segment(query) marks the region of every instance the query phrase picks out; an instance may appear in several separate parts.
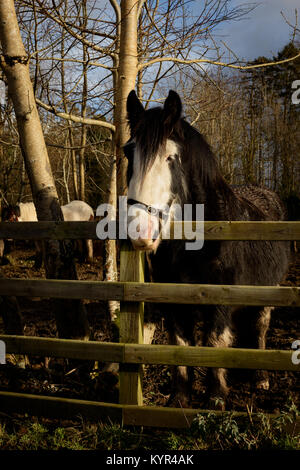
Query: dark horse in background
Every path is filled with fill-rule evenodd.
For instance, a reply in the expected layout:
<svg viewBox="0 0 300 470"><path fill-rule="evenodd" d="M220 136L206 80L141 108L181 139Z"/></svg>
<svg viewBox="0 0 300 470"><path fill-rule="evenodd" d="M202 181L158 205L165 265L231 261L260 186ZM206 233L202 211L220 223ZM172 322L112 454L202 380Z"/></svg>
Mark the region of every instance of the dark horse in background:
<svg viewBox="0 0 300 470"><path fill-rule="evenodd" d="M169 223L173 204L204 204L205 219L213 221L254 220L284 220L285 210L277 195L269 190L251 186L232 187L227 184L221 174L215 157L207 142L199 132L181 117L182 107L180 98L176 92L170 91L163 108L159 107L145 110L133 90L128 96L127 108L131 137L124 149L128 162L128 204L139 203L140 236L132 241L134 247L148 252L152 267L151 281L157 282L252 285L276 285L282 281L287 271L289 258L289 243L278 241L205 241L202 249L197 251L187 251L183 240L169 240L153 239L151 230L157 223L157 213L164 211L165 205L172 206L167 221L164 217L164 223ZM170 337L170 343L178 345L202 345L216 347L226 347L265 348L267 331L270 323L271 307L196 306L169 304L160 307L161 316L165 317L165 325ZM174 390L168 403L174 406L188 406L191 386L191 369L182 366L174 368ZM226 370L222 368L211 368L207 373L209 404L214 404L220 397L224 403L228 392ZM257 371L255 381L258 388L268 389L269 385L267 371ZM149 312L157 312L147 319L154 323L158 321L157 310L149 304ZM202 325L201 334L195 335L195 325ZM158 210L153 215L152 208Z"/></svg>

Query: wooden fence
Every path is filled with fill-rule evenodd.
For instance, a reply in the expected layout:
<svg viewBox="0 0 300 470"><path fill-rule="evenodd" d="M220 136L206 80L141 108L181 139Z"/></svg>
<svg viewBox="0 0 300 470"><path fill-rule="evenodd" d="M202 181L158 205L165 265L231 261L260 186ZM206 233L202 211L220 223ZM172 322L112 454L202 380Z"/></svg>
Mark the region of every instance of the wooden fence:
<svg viewBox="0 0 300 470"><path fill-rule="evenodd" d="M128 242L122 244L120 260L120 282L78 281L64 280L0 279L0 296L7 295L54 298L77 298L121 301L120 326L120 343L111 343L6 335L0 337L5 342L7 353L36 355L107 362L118 362L120 366L120 385L119 404L105 403L0 391L0 410L70 418L79 415L95 420L108 418L129 425L176 427L187 427L198 413L207 414L208 410L167 408L143 405L142 382L144 364L157 364L295 371L300 369L292 360L293 351L261 350L230 348L190 347L166 345L143 345L143 302L198 304L300 306L300 287L241 286L144 283L144 266L143 254L132 249ZM300 240L300 222L221 222L204 222L204 240ZM96 222L25 222L19 223L0 223L0 238L29 239L96 239ZM171 239L176 228L177 222L172 225ZM246 414L242 412L233 412L237 416ZM185 223L195 228L194 222Z"/></svg>

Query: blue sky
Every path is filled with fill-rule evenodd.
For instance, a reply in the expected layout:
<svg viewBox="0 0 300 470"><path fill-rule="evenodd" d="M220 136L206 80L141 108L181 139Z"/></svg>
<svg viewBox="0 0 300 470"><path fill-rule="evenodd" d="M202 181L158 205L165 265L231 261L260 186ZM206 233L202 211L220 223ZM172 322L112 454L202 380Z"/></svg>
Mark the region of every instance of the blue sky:
<svg viewBox="0 0 300 470"><path fill-rule="evenodd" d="M295 8L297 8L300 22L300 0L261 0L257 5L256 9L248 14L246 18L240 21L227 23L221 26L215 31L215 36L218 32L219 39L223 39L228 45L238 56L241 59L251 60L261 55L271 57L277 53L290 39L292 30L286 23L280 12L282 11L290 22L294 25L295 17ZM248 3L245 0L232 0L232 6Z"/></svg>

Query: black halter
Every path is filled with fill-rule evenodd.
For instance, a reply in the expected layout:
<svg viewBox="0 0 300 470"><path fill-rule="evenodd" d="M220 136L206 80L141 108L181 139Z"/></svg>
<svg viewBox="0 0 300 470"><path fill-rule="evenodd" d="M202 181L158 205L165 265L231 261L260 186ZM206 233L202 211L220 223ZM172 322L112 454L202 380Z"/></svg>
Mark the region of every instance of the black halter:
<svg viewBox="0 0 300 470"><path fill-rule="evenodd" d="M159 217L160 221L160 222L166 220L169 214L169 209L168 211L162 210L164 209L159 209L151 205L148 205L134 199L128 199L127 201L127 205L139 205L141 209L154 216Z"/></svg>

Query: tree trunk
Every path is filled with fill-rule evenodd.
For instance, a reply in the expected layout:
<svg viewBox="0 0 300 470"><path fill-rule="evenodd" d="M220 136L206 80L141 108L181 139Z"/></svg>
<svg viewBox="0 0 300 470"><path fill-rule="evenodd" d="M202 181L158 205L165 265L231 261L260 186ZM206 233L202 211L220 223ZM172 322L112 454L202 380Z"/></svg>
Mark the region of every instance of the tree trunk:
<svg viewBox="0 0 300 470"><path fill-rule="evenodd" d="M78 187L77 168L76 157L76 153L74 149L73 150L74 144L73 133L72 128L71 121L69 121L68 132L69 144L70 148L71 164L72 175L73 191L73 199L78 200L79 198Z"/></svg>
<svg viewBox="0 0 300 470"><path fill-rule="evenodd" d="M125 193L127 185L126 170L127 172L127 162L123 154L122 148L129 137L129 130L127 124L127 118L126 103L129 92L135 88L135 83L137 75L138 58L137 53L137 42L138 2L135 0L120 0L120 11L114 2L111 2L115 8L119 40L116 45L117 57L114 62L114 70L113 76L116 95L114 113L114 120L116 128L116 133L113 139L112 145L113 151L113 157L110 186L110 193L108 202L116 208L117 206L117 196ZM116 256L116 244L114 240L107 240L105 245L106 251L106 264L105 268L107 281L113 281L118 279ZM109 301L109 307L110 315L113 320L116 316L115 312L119 307L118 303L114 301Z"/></svg>
<svg viewBox="0 0 300 470"><path fill-rule="evenodd" d="M12 99L16 116L21 146L37 212L38 220L44 221L55 220L63 220L53 177L40 121L36 106L32 84L30 78L28 60L21 38L14 6L14 0L1 0L0 5L0 36L3 54L1 58L1 67L7 78L9 93ZM58 332L60 337L89 339L90 334L84 306L81 300L68 301L64 300L54 302ZM69 241L47 240L45 244L45 266L47 278L62 279L77 279L77 274L73 256L73 244Z"/></svg>
<svg viewBox="0 0 300 470"><path fill-rule="evenodd" d="M73 199L79 200L78 187L77 169L76 158L76 154L74 148L73 150L74 144L73 134L72 127L72 123L69 119L68 124L67 134L68 138L68 144L70 148L69 152L71 163L72 180L73 188ZM66 96L65 75L65 65L64 61L61 61L61 68L60 73L61 77L61 91L62 101L65 113L68 114L69 111L68 108ZM61 57L65 57L65 35L66 33L64 28L62 28L61 47ZM66 10L64 16L64 21L66 21Z"/></svg>
<svg viewBox="0 0 300 470"><path fill-rule="evenodd" d="M87 128L85 124L82 124L81 131L81 139L79 157L79 172L80 190L79 194L82 201L85 201L85 150L87 138ZM87 47L84 43L82 46L83 50L83 85L82 94L81 111L81 115L84 119L86 116L87 103L88 93L88 87L87 76L88 68L87 64L88 56L87 51ZM82 17L81 26L83 30L87 27L87 15L86 0L82 0ZM83 33L83 37L85 37L85 33Z"/></svg>
<svg viewBox="0 0 300 470"><path fill-rule="evenodd" d="M118 182L117 180L118 194L123 195L127 187L126 178L127 163L122 151L122 147L129 138L129 132L127 124L126 107L126 102L129 92L135 88L138 61L137 56L137 32L138 10L138 2L135 0L121 0L121 29L120 40L119 63L118 86L116 96L116 141Z"/></svg>
<svg viewBox="0 0 300 470"><path fill-rule="evenodd" d="M118 280L117 255L117 251L116 240L107 239L105 242L105 264L104 268L105 276L105 280L113 282ZM110 178L109 195L107 203L111 205L115 208L115 213L117 213L117 158L116 137L116 133L112 134L111 157L111 171ZM116 26L117 40L115 46L115 54L113 58L113 64L114 66L112 74L113 78L113 86L114 90L117 90L119 85L119 61L120 41L121 19L121 11L118 4L113 1L115 0L109 0L115 11L116 19ZM108 303L108 307L111 320L114 321L117 316L117 312L120 308L120 303L111 299ZM119 110L115 98L114 115L114 122L116 123Z"/></svg>
<svg viewBox="0 0 300 470"><path fill-rule="evenodd" d="M105 242L105 280L113 282L118 281L117 257L116 242L117 241L108 239ZM117 177L116 166L115 141L114 136L112 138L112 164L110 182L109 195L108 204L110 204L116 208L117 202L117 186L116 175ZM113 322L117 316L117 311L120 310L120 302L113 300L108 301L108 306L111 319ZM116 216L116 210L115 213Z"/></svg>

